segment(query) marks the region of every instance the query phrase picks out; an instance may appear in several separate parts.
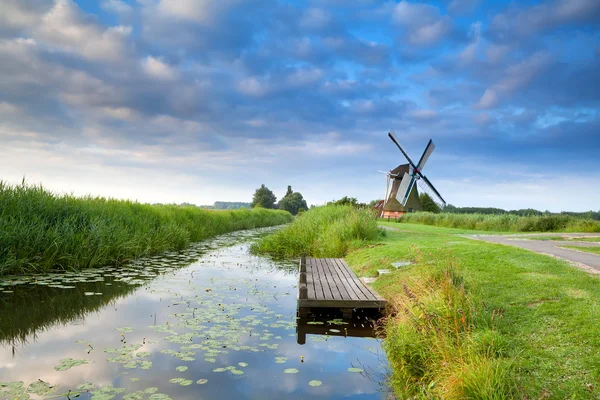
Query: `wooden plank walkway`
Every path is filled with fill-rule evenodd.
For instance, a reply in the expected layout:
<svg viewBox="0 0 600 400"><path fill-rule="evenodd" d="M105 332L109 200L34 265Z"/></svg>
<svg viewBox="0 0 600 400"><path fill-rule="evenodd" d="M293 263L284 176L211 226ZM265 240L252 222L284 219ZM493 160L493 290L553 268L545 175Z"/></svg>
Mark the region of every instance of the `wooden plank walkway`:
<svg viewBox="0 0 600 400"><path fill-rule="evenodd" d="M300 262L300 270L298 304L299 309L310 308L324 308L357 309L369 308L382 309L386 307L386 301L373 290L364 284L350 269L344 260L332 258L307 258L303 256Z"/></svg>

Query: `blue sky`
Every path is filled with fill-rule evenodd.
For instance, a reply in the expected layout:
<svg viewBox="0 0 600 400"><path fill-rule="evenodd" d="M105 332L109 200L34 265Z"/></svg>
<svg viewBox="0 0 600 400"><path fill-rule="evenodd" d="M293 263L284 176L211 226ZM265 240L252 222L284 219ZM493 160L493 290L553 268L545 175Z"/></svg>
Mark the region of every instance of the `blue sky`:
<svg viewBox="0 0 600 400"><path fill-rule="evenodd" d="M431 137L437 146L424 171L448 202L460 206L487 206L581 211L600 208L600 2L596 0L504 1L453 0L432 2L355 0L285 1L265 0L53 0L0 0L0 179L17 183L22 177L56 191L161 202L209 204L217 200L246 201L263 182L281 198L289 184L313 205L347 195L366 201L384 196L385 176L376 171L390 169L405 161L386 135L391 128L416 160Z"/></svg>

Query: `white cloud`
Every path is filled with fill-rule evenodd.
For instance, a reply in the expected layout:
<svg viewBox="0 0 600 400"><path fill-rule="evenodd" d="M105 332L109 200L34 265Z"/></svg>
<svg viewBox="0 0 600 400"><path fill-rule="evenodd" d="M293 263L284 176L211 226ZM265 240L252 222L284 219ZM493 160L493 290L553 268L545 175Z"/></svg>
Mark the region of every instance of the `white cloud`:
<svg viewBox="0 0 600 400"><path fill-rule="evenodd" d="M183 20L191 21L205 25L211 26L217 23L220 16L234 6L243 0L221 0L217 1L199 0L160 0L156 7L157 12L163 16Z"/></svg>
<svg viewBox="0 0 600 400"><path fill-rule="evenodd" d="M477 53L481 43L481 22L477 22L470 25L470 36L471 42L459 55L459 59L460 63L464 65L469 64L475 60Z"/></svg>
<svg viewBox="0 0 600 400"><path fill-rule="evenodd" d="M247 95L259 97L265 95L269 88L267 84L258 80L256 77L250 77L246 78L239 82L238 87L241 92Z"/></svg>
<svg viewBox="0 0 600 400"><path fill-rule="evenodd" d="M76 4L71 0L56 0L53 8L42 17L40 26L32 27L34 37L46 43L68 52L76 53L88 59L96 61L121 61L126 53L126 41L132 30L130 26L119 26L104 28L86 19Z"/></svg>
<svg viewBox="0 0 600 400"><path fill-rule="evenodd" d="M445 35L451 31L453 25L449 15L441 16L439 8L431 5L419 3L410 3L403 0L394 8L392 20L407 29L409 42L416 45L430 45L435 43L442 39Z"/></svg>
<svg viewBox="0 0 600 400"><path fill-rule="evenodd" d="M101 4L102 8L108 11L125 16L131 14L133 10L131 6L121 0L104 0Z"/></svg>
<svg viewBox="0 0 600 400"><path fill-rule="evenodd" d="M506 37L522 35L530 35L565 24L573 23L583 21L592 21L600 15L600 1L596 0L555 0L529 6L512 6L506 11L500 13L493 18L490 24L490 29L501 37Z"/></svg>
<svg viewBox="0 0 600 400"><path fill-rule="evenodd" d="M318 8L310 8L305 10L300 18L299 22L299 26L304 29L317 30L325 28L332 23L332 17L330 13L322 9Z"/></svg>
<svg viewBox="0 0 600 400"><path fill-rule="evenodd" d="M170 66L159 59L151 56L147 56L142 62L142 67L146 74L154 78L161 80L172 80L176 78L178 74L176 70Z"/></svg>
<svg viewBox="0 0 600 400"><path fill-rule="evenodd" d="M551 59L550 55L545 52L538 52L533 54L518 64L512 65L507 68L502 79L490 87L486 89L477 106L481 108L491 108L496 106L502 98L527 85L540 71L548 65Z"/></svg>

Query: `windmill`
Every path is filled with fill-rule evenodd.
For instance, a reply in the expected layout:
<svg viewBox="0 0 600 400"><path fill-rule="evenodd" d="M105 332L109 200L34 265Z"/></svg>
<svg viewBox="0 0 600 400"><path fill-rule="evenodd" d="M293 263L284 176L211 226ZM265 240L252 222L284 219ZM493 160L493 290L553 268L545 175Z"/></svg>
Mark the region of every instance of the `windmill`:
<svg viewBox="0 0 600 400"><path fill-rule="evenodd" d="M389 172L379 171L387 174L386 195L382 209L381 216L385 218L398 218L404 213L422 210L417 190L415 184L418 183L421 188L426 192L441 209L445 208L446 203L444 199L422 172L423 169L435 146L430 139L419 161L416 165L410 158L407 153L400 144L395 134L392 131L388 133L389 138L393 141L402 153L408 162L407 164L402 164Z"/></svg>

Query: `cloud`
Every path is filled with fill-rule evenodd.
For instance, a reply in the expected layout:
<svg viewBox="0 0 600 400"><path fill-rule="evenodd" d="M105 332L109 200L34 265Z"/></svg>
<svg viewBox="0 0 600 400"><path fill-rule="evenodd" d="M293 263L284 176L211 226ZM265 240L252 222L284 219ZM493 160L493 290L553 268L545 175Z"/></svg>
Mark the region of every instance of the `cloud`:
<svg viewBox="0 0 600 400"><path fill-rule="evenodd" d="M478 50L481 44L481 28L482 24L479 21L472 24L470 28L470 36L471 42L459 55L459 60L461 64L468 64L474 61Z"/></svg>
<svg viewBox="0 0 600 400"><path fill-rule="evenodd" d="M430 45L438 42L451 31L453 25L450 17L446 15L442 16L438 7L420 3L412 3L402 0L394 9L392 17L394 22L404 27L408 36L408 41L413 44L418 45Z"/></svg>
<svg viewBox="0 0 600 400"><path fill-rule="evenodd" d="M490 30L494 37L500 40L511 39L515 39L519 37L528 36L568 24L583 23L597 23L600 16L600 2L593 0L555 0L529 6L514 5L496 15L490 22Z"/></svg>
<svg viewBox="0 0 600 400"><path fill-rule="evenodd" d="M531 81L548 65L551 60L550 54L543 52L538 52L517 64L509 66L504 73L502 78L490 87L486 89L477 106L481 108L491 108L497 106L502 99L510 94L526 85Z"/></svg>
<svg viewBox="0 0 600 400"><path fill-rule="evenodd" d="M159 59L148 55L145 59L143 59L141 64L144 71L147 74L151 77L161 80L172 80L177 77L177 73L175 69L170 66Z"/></svg>
<svg viewBox="0 0 600 400"><path fill-rule="evenodd" d="M101 7L106 10L123 16L129 16L133 12L133 8L125 2L121 0L103 0L101 3Z"/></svg>

